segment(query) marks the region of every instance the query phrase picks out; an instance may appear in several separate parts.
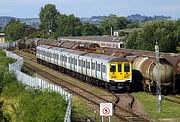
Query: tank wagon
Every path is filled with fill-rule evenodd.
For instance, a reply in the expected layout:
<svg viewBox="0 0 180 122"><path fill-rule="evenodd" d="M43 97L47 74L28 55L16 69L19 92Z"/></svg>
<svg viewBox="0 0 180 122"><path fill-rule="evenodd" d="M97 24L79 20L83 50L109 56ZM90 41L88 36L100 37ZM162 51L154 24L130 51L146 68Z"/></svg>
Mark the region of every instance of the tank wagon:
<svg viewBox="0 0 180 122"><path fill-rule="evenodd" d="M95 85L104 87L107 89L115 91L118 90L125 88L129 90L130 88L130 84L132 81L132 66L130 62L127 59L123 58L118 58L113 56L109 56L101 54L97 54L84 52L75 50L56 47L54 47L46 45L42 45L37 47L37 61L40 63L64 72L73 76L81 79Z"/></svg>

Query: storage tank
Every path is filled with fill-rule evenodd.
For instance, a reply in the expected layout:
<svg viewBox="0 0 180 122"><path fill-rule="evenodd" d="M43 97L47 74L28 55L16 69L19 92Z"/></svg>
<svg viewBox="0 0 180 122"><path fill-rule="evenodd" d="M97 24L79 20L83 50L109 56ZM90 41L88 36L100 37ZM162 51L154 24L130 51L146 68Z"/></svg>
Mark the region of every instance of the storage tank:
<svg viewBox="0 0 180 122"><path fill-rule="evenodd" d="M140 71L144 77L144 78L148 79L152 81L156 81L157 73L158 75L157 70L156 60L155 58L147 57L136 57L138 58L134 59L133 65L133 69ZM171 64L166 60L162 58L160 58L160 62L159 69L160 79L161 83L167 83L172 82L173 74L173 68Z"/></svg>

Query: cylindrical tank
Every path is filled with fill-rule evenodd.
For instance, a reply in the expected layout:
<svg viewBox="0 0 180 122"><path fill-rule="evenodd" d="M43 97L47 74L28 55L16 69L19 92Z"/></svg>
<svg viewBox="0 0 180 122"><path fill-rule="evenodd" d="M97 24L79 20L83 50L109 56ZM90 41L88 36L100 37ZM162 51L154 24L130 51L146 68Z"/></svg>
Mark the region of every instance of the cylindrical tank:
<svg viewBox="0 0 180 122"><path fill-rule="evenodd" d="M133 63L133 69L140 71L144 77L145 78L146 78L152 81L156 81L157 73L158 75L157 70L156 60L155 58L145 57L139 57L135 59ZM161 83L169 83L173 77L173 68L170 64L169 62L164 59L160 59L159 71L160 77L159 75Z"/></svg>

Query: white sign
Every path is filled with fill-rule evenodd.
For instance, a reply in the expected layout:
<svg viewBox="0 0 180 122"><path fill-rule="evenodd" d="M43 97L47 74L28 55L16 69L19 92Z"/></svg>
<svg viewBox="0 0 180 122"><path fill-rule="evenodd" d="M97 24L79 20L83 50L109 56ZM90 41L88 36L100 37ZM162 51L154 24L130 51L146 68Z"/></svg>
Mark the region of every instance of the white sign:
<svg viewBox="0 0 180 122"><path fill-rule="evenodd" d="M100 116L112 116L113 114L112 109L113 111L112 107L113 109L112 103L100 103Z"/></svg>

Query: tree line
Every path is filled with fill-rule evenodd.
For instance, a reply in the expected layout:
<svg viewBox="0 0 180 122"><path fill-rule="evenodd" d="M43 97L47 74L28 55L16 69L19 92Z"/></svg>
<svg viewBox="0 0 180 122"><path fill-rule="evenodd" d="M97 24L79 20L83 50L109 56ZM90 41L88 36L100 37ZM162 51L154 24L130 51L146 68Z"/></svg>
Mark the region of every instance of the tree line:
<svg viewBox="0 0 180 122"><path fill-rule="evenodd" d="M126 39L126 48L141 50L143 50L154 51L154 47L157 41L161 52L175 52L175 53L179 51L180 52L179 46L180 44L180 21L173 22L171 21L163 20L159 20L157 21L151 21L144 24L142 28L142 31L136 31L130 34Z"/></svg>
<svg viewBox="0 0 180 122"><path fill-rule="evenodd" d="M126 28L128 24L130 24L125 17L119 17L115 15L110 15L104 18L104 19L99 26L93 25L95 24L86 23L82 23L78 17L76 17L72 14L73 15L68 15L62 14L57 10L55 5L51 4L47 4L41 8L40 11L39 16L41 24L40 23L39 30L31 34L24 33L25 24L23 24L18 21L13 20L8 24L6 25L5 29L6 37L5 35L6 40L11 40L13 41L23 37L27 37L31 38L35 37L50 38L56 38L60 36L83 36L102 35L110 35L110 28L117 29L121 29Z"/></svg>
<svg viewBox="0 0 180 122"><path fill-rule="evenodd" d="M86 23L82 23L79 18L74 16L75 15L68 15L62 14L57 10L55 5L51 4L47 4L41 8L39 14L40 21L41 23L39 27L39 30L33 33L28 33L24 30L26 25L14 20L10 21L10 23L6 25L5 30L5 39L14 41L18 39L26 37L29 38L51 38L55 39L59 37L59 36L63 37L64 36L90 36L94 35L98 36L105 35L110 35L111 33L111 28L113 28L113 30L117 30L129 28L142 28L142 31L134 31L128 35L127 36L125 40L125 47L128 48L132 49L145 50L154 51L154 46L156 42L158 42L160 47L160 51L167 52L175 52L179 51L180 52L180 21L175 21L175 22L167 20L159 20L151 21L143 23L132 22L128 21L125 17L121 17L114 15L110 15L106 17L101 21L100 25L97 26L93 24Z"/></svg>

